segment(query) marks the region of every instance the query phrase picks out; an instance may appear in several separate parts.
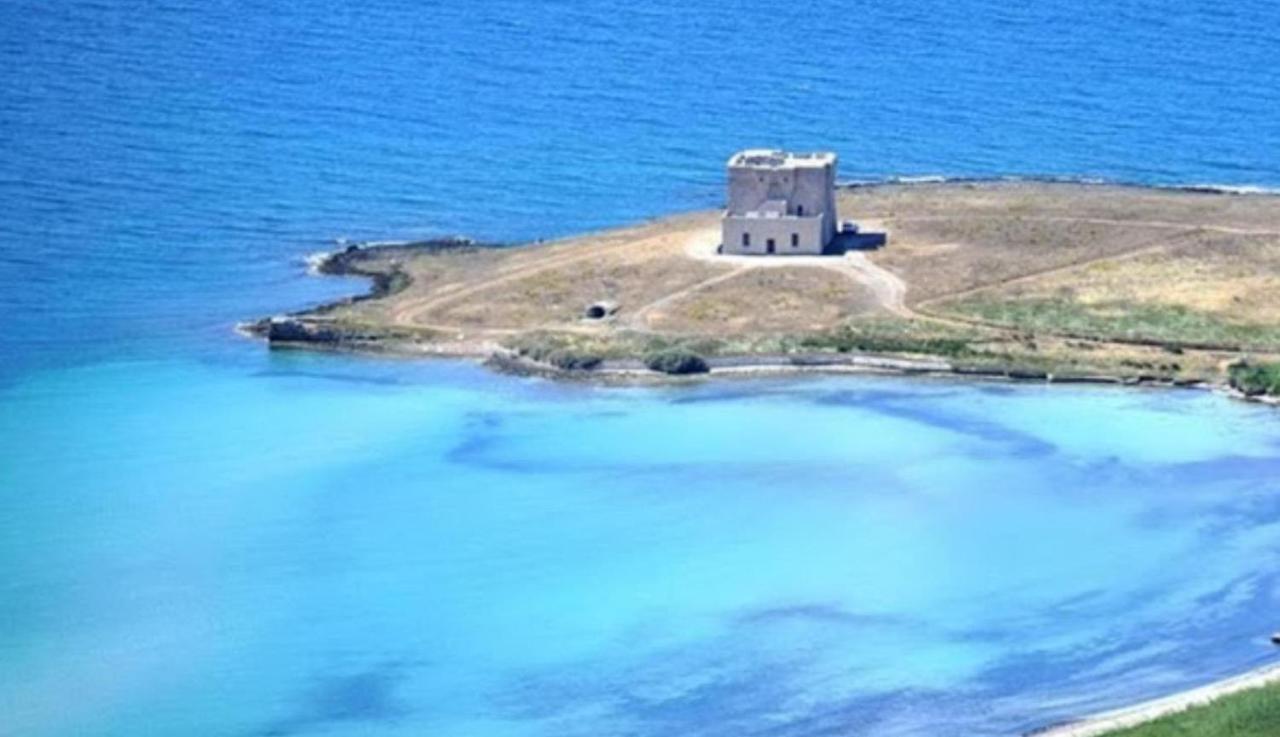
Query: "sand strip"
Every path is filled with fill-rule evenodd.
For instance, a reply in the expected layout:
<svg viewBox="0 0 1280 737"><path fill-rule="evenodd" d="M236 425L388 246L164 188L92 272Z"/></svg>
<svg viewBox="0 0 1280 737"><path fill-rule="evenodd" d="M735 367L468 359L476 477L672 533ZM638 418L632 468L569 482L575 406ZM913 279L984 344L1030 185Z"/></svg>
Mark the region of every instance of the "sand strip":
<svg viewBox="0 0 1280 737"><path fill-rule="evenodd" d="M1270 684L1280 682L1280 663L1264 666L1246 673L1182 692L1089 717L1079 721L1029 733L1039 737L1098 737L1113 731L1135 726L1197 706L1204 705L1224 696Z"/></svg>

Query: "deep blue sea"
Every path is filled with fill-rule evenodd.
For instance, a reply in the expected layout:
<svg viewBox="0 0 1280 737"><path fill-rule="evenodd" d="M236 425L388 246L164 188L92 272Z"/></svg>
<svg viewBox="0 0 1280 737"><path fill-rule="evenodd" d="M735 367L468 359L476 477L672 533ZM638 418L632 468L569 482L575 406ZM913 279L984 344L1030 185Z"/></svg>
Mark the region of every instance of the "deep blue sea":
<svg viewBox="0 0 1280 737"><path fill-rule="evenodd" d="M522 1L311 3L8 1L0 3L0 686L0 736L291 736L1006 735L1242 671L1276 657L1265 637L1280 624L1280 414L1201 393L1018 387L886 379L759 380L676 388L594 388L499 376L472 365L271 352L231 331L236 322L360 291L360 282L307 277L302 259L342 238L410 238L451 233L518 243L719 204L726 156L744 146L836 149L846 181L925 176L1049 176L1174 185L1280 188L1280 6L1270 0L848 3Z"/></svg>

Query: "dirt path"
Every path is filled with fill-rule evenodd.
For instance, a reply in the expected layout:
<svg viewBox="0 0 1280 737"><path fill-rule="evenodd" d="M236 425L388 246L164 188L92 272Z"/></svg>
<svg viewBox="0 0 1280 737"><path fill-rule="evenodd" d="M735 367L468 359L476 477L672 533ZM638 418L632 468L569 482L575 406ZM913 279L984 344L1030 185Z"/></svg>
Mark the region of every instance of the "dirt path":
<svg viewBox="0 0 1280 737"><path fill-rule="evenodd" d="M1238 235L1269 235L1280 236L1280 230L1244 228L1221 225L1203 225L1186 222L1151 220L1138 220L1115 218L1097 218L1066 216L1035 216L988 214L977 214L973 215L947 215L887 216L882 219L887 222L925 222L971 220L1016 220L1046 222L1067 222L1112 225L1127 225L1143 227L1179 229L1189 229Z"/></svg>
<svg viewBox="0 0 1280 737"><path fill-rule="evenodd" d="M593 247L570 248L568 253L555 255L499 271L497 277L476 283L467 283L446 287L422 298L405 300L392 313L392 322L397 325L440 328L444 326L431 326L423 320L427 314L445 305L497 286L533 276L548 270L596 258L618 251L642 250L656 243L672 237L670 233L661 234L637 240L623 240Z"/></svg>
<svg viewBox="0 0 1280 737"><path fill-rule="evenodd" d="M405 299L390 312L395 325L450 332L499 335L519 332L496 327L470 329L438 323L433 314L455 302L548 271L599 258L632 252L641 254L654 250L677 250L694 259L727 267L731 269L660 297L631 311L618 322L624 327L646 330L651 316L696 293L759 268L822 268L840 273L865 289L879 309L894 316L954 326L979 327L1003 333L1017 332L1010 326L947 314L936 309L937 304L983 291L1036 280L1106 262L1132 258L1156 252L1197 233L1214 232L1241 235L1280 235L1280 231L1219 225L1198 225L1173 221L1057 216L982 214L968 215L934 215L863 217L863 222L888 230L887 223L968 220L1019 220L1120 225L1176 230L1121 253L1082 260L927 299L910 306L907 302L908 284L897 274L875 263L866 252L852 252L841 256L793 256L777 257L718 255L719 223L686 223L674 228L587 236L555 245L564 251L546 254L529 253L514 263L497 268L488 280L444 285L423 296ZM1104 344L1128 345L1124 340L1098 340ZM555 328L577 331L579 326L560 326ZM584 332L599 330L599 326L581 327Z"/></svg>
<svg viewBox="0 0 1280 737"><path fill-rule="evenodd" d="M689 257L710 263L736 266L735 275L755 269L799 268L820 268L840 273L866 288L880 308L892 314L908 318L916 316L905 304L906 285L900 277L874 263L862 252L849 252L842 256L791 255L781 256L724 255L716 252L719 244L718 232L710 235L702 231L685 245L685 252ZM696 290L724 280L716 278L658 301L667 305Z"/></svg>
<svg viewBox="0 0 1280 737"><path fill-rule="evenodd" d="M1196 235L1200 231L1196 229L1147 241L1128 250L1108 255L1085 259L1027 273L1000 281L931 297L917 303L916 307L922 309L940 302L962 298L985 291L1038 280L1047 277L1078 270L1100 263L1121 261L1158 252L1176 244L1178 240Z"/></svg>
<svg viewBox="0 0 1280 737"><path fill-rule="evenodd" d="M899 276L874 263L863 252L852 252L846 254L835 267L845 272L855 280L867 287L881 308L895 315L906 318L917 317L916 313L906 306L905 301L907 286Z"/></svg>
<svg viewBox="0 0 1280 737"><path fill-rule="evenodd" d="M628 327L639 330L646 329L649 315L666 307L698 291L731 279L747 272L750 267L738 266L730 271L715 276L681 289L643 306L634 311L622 322Z"/></svg>
<svg viewBox="0 0 1280 737"><path fill-rule="evenodd" d="M959 299L986 291L998 289L1078 270L1095 264L1122 261L1162 251L1177 243L1178 239L1194 237L1204 229L1195 228L1138 246L1126 252L1093 258L1025 274L998 282L936 296L919 302L908 309L912 316L921 320L954 327L979 328L1008 335L1026 331L1014 326L980 318L939 311L936 306L946 301ZM1038 330L1037 334L1046 338L1085 342L1100 347L1150 347L1156 344L1150 340L1095 336L1045 330ZM1239 346L1205 344L1201 345L1182 345L1183 350L1189 353L1206 354L1241 354Z"/></svg>

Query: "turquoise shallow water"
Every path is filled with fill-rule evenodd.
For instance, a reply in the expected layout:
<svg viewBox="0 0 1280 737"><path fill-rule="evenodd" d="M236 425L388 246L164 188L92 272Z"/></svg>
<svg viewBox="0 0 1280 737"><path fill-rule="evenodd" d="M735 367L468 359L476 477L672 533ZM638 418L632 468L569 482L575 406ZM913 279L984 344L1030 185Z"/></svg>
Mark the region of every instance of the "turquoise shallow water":
<svg viewBox="0 0 1280 737"><path fill-rule="evenodd" d="M562 1L113 2L0 2L0 551L0 736L167 735L1002 735L1237 672L1272 658L1265 636L1276 628L1280 422L1275 413L1203 394L971 386L886 379L759 381L675 389L599 389L498 377L467 364L378 362L337 356L274 355L230 332L234 322L354 292L357 283L307 278L301 262L337 238L406 238L456 233L505 242L555 236L721 203L724 159L748 145L836 149L846 180L926 175L1087 177L1165 185L1280 186L1280 13L1273 2L1081 2L767 3Z"/></svg>
<svg viewBox="0 0 1280 737"><path fill-rule="evenodd" d="M1232 673L1268 660L1280 571L1280 428L1273 411L1198 393L965 385L884 379L764 380L678 388L596 388L499 377L463 363L414 364L247 352L236 361L98 364L17 382L0 393L0 446L7 449L0 503L0 682L4 735L226 734L232 735L1003 734Z"/></svg>

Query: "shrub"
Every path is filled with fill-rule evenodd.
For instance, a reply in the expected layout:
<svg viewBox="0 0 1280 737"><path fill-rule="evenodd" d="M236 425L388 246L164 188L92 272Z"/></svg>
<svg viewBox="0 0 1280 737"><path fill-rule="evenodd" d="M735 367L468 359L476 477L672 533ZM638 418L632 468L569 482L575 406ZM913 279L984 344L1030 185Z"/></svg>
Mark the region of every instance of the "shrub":
<svg viewBox="0 0 1280 737"><path fill-rule="evenodd" d="M1257 396L1261 395L1280 396L1280 364L1274 363L1251 364L1245 360L1232 365L1229 369L1229 381L1230 385L1248 396Z"/></svg>
<svg viewBox="0 0 1280 737"><path fill-rule="evenodd" d="M511 345L518 354L534 361L550 365L562 370L591 370L600 366L604 359L603 355L592 347L577 345L561 336L534 334L521 337Z"/></svg>
<svg viewBox="0 0 1280 737"><path fill-rule="evenodd" d="M675 375L705 373L709 371L710 367L702 357L687 350L675 349L670 349L649 354L645 359L645 365L652 370Z"/></svg>
<svg viewBox="0 0 1280 737"><path fill-rule="evenodd" d="M860 332L846 326L829 333L807 336L800 342L803 348L815 350L833 350L841 353L854 352L877 353L902 353L936 355L955 358L969 355L971 351L969 341L959 338L922 336L890 335Z"/></svg>
<svg viewBox="0 0 1280 737"><path fill-rule="evenodd" d="M591 353L563 349L550 352L543 360L561 370L591 370L597 368L603 361L601 356Z"/></svg>

